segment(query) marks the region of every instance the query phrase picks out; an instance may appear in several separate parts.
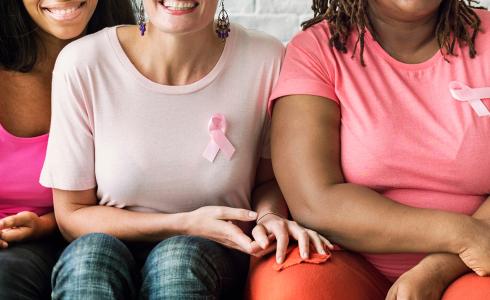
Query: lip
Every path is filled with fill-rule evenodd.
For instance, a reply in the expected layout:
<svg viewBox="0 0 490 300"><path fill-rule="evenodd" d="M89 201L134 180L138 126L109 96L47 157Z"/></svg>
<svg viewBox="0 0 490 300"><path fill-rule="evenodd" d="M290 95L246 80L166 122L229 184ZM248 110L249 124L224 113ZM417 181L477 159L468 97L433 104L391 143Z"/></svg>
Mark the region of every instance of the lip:
<svg viewBox="0 0 490 300"><path fill-rule="evenodd" d="M166 0L160 0L159 2L158 0L158 5L167 13L172 15L177 16L185 15L193 13L199 6L199 2L195 1L197 4L194 8L185 10L174 10L170 9L164 5L164 1Z"/></svg>
<svg viewBox="0 0 490 300"><path fill-rule="evenodd" d="M86 4L86 1L72 1L70 2L54 3L50 5L46 5L41 7L44 13L54 20L59 21L71 21L77 18L83 12L83 8ZM70 13L60 13L55 12L58 10L69 10L74 8L74 11Z"/></svg>

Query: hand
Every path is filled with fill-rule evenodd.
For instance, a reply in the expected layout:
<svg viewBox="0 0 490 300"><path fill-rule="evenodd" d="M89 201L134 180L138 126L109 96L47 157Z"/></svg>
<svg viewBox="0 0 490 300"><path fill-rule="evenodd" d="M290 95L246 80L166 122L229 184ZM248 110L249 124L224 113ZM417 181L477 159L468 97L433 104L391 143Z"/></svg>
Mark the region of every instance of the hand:
<svg viewBox="0 0 490 300"><path fill-rule="evenodd" d="M203 237L221 244L228 247L250 254L259 246L255 246L250 237L245 234L237 225L233 224L233 221L243 221L248 222L255 221L257 217L257 213L250 210L234 208L217 206L205 206L186 214L185 227L185 234Z"/></svg>
<svg viewBox="0 0 490 300"><path fill-rule="evenodd" d="M305 228L301 226L296 222L285 219L274 214L268 214L260 219L259 222L252 231L252 234L255 240L261 248L258 252L251 253L255 256L262 256L271 252L276 248L276 259L277 263L282 263L285 258L289 243L289 237L291 237L298 241L300 252L303 259L309 258L310 252L310 243L312 243L319 254L326 254L325 250L325 246L333 250L333 245L325 238L316 232ZM274 237L276 241L275 245L270 242L274 240Z"/></svg>
<svg viewBox="0 0 490 300"><path fill-rule="evenodd" d="M473 219L468 231L463 238L464 244L459 253L459 256L466 266L474 271L478 276L486 276L490 275L490 256L488 255L490 252L490 220L481 220Z"/></svg>
<svg viewBox="0 0 490 300"><path fill-rule="evenodd" d="M402 275L391 287L387 295L386 300L440 300L445 289L449 286L450 282L444 282L440 275L442 275L434 268L430 268L419 264Z"/></svg>
<svg viewBox="0 0 490 300"><path fill-rule="evenodd" d="M6 217L0 220L0 248L7 248L9 243L14 242L19 242L31 239L37 238L40 234L42 230L42 223L40 217L36 214L32 212L24 211L12 216Z"/></svg>

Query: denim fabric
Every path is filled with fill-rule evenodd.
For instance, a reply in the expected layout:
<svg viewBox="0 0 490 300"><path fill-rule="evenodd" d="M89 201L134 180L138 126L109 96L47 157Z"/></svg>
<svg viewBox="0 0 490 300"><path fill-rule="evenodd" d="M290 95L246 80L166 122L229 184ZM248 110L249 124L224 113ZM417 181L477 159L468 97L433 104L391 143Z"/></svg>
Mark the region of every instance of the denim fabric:
<svg viewBox="0 0 490 300"><path fill-rule="evenodd" d="M50 299L51 288L50 279L53 267L62 251L65 244L60 236L53 236L37 241L35 241L12 244L6 249L0 250L0 299L5 300L30 300L34 299L39 300Z"/></svg>
<svg viewBox="0 0 490 300"><path fill-rule="evenodd" d="M155 245L141 243L125 244L113 237L102 234L90 234L75 241L65 251L57 264L53 273L53 299L82 299L86 300L125 299L240 299L248 268L248 256L224 247L212 241L201 238L188 236L178 236L169 238Z"/></svg>
<svg viewBox="0 0 490 300"><path fill-rule="evenodd" d="M64 251L54 268L52 278L52 299L89 300L89 299L100 300L116 300L135 299L136 295L134 283L135 279L133 274L137 274L136 264L131 253L123 242L111 236L99 233L94 233L83 236L71 243Z"/></svg>

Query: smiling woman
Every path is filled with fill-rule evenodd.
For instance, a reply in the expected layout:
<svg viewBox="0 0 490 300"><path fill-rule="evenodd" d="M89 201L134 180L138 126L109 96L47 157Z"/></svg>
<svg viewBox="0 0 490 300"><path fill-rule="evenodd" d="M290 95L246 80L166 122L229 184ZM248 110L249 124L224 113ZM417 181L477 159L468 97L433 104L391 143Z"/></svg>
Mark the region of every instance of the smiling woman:
<svg viewBox="0 0 490 300"><path fill-rule="evenodd" d="M50 278L51 270L64 245L57 231L53 210L52 191L41 186L38 181L46 150L50 120L51 82L53 67L58 54L65 45L83 35L97 31L107 26L125 23L134 23L130 2L121 0L103 1L91 0L79 1L31 0L13 1L0 1L0 104L0 266L0 299L50 299Z"/></svg>

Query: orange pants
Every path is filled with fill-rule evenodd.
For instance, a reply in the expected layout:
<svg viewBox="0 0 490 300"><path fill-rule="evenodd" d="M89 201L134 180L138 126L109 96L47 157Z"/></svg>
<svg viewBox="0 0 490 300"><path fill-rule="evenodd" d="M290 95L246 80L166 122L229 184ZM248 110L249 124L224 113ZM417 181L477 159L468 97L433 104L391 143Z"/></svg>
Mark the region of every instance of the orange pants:
<svg viewBox="0 0 490 300"><path fill-rule="evenodd" d="M262 259L256 259L252 261L246 291L246 299L251 300L319 300L323 299L346 300L384 300L390 287L391 283L360 255L344 251L335 251L329 260L322 264L301 263L286 268L279 272L274 269L276 258L272 255ZM477 300L490 299L490 277L479 277L474 274L468 274L455 281L446 291L442 300Z"/></svg>

